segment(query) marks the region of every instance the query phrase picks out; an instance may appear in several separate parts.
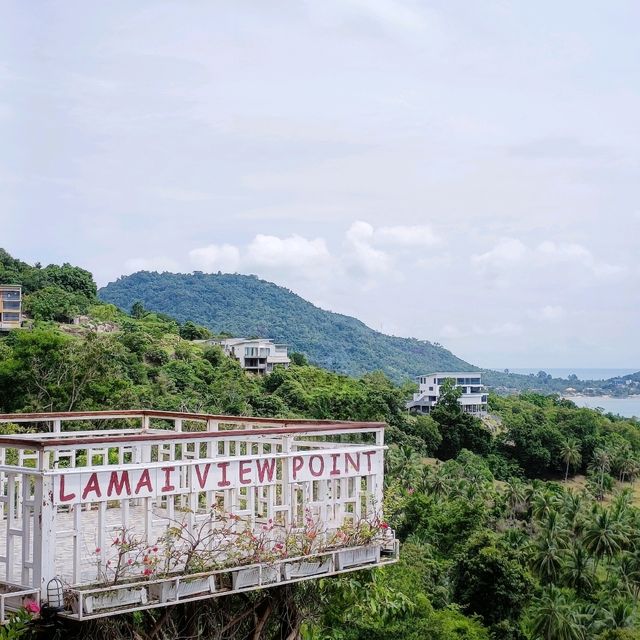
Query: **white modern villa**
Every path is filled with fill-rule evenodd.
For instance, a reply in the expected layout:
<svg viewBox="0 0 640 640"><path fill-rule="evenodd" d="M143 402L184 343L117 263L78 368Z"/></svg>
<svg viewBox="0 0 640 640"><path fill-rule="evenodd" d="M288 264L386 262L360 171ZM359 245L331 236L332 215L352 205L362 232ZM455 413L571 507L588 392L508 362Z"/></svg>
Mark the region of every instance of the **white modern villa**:
<svg viewBox="0 0 640 640"><path fill-rule="evenodd" d="M211 340L206 342L220 345L228 356L235 358L246 371L262 375L273 371L274 366L288 367L290 363L287 346L282 344L275 344L272 340L257 338L253 339L239 338L227 338L229 339Z"/></svg>
<svg viewBox="0 0 640 640"><path fill-rule="evenodd" d="M440 395L440 388L446 379L453 379L456 387L460 388L462 392L459 402L466 413L482 416L487 414L487 391L481 381L481 372L474 371L470 372L436 372L418 377L419 387L419 392L414 394L412 400L407 403L407 409L415 413L428 414L438 402Z"/></svg>
<svg viewBox="0 0 640 640"><path fill-rule="evenodd" d="M0 284L0 331L7 331L20 327L22 319L22 290L21 285Z"/></svg>

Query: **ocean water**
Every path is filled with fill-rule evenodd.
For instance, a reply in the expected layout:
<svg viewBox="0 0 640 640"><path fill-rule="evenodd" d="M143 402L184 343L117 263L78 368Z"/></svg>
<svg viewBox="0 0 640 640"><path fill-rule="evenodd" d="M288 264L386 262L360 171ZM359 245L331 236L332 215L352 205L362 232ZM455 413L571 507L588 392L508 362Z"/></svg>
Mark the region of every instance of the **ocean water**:
<svg viewBox="0 0 640 640"><path fill-rule="evenodd" d="M640 396L634 396L626 398L617 398L605 396L571 396L567 398L578 406L590 408L594 409L599 407L604 409L605 413L611 413L618 414L625 417L635 417L640 418Z"/></svg>
<svg viewBox="0 0 640 640"><path fill-rule="evenodd" d="M535 374L542 370L556 378L566 379L569 375L574 374L581 380L604 380L619 376L623 376L640 371L640 367L636 368L517 368L509 369L510 372L524 375ZM569 397L577 406L591 408L601 408L607 413L612 413L627 417L635 417L640 418L640 396L634 396L627 398L617 398L606 396L582 396L578 395Z"/></svg>
<svg viewBox="0 0 640 640"><path fill-rule="evenodd" d="M626 375L640 371L640 365L639 367L630 369L622 368L546 368L542 367L536 368L509 368L510 372L524 375L535 374L542 370L556 378L568 378L569 375L574 374L581 380L604 380L614 377Z"/></svg>

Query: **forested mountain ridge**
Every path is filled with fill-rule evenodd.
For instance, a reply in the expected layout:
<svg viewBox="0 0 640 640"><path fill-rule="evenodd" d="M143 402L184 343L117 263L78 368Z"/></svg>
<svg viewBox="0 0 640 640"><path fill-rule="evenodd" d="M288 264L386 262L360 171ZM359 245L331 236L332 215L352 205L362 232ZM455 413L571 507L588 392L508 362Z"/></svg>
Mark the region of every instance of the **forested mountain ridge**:
<svg viewBox="0 0 640 640"><path fill-rule="evenodd" d="M397 382L429 371L477 369L441 346L427 341L386 335L370 328L355 318L321 309L287 289L253 276L234 274L183 274L142 272L120 278L99 290L99 298L128 311L136 301L141 301L147 309L172 315L179 321L193 320L218 333L226 332L236 336L263 336L288 344L292 350L303 352L315 365L355 377L378 368Z"/></svg>

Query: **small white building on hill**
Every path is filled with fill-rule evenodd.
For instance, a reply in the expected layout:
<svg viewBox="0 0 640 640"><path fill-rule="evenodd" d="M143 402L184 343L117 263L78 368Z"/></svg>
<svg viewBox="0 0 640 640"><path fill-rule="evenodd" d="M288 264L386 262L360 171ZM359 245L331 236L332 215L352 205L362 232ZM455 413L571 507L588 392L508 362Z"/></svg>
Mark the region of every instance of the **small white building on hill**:
<svg viewBox="0 0 640 640"><path fill-rule="evenodd" d="M272 340L257 338L253 339L239 338L227 338L229 339L211 340L206 342L220 345L228 356L235 358L246 371L263 375L271 372L275 366L282 366L286 368L290 365L287 346L282 344L275 344Z"/></svg>
<svg viewBox="0 0 640 640"><path fill-rule="evenodd" d="M446 379L453 379L456 387L460 388L462 392L459 402L466 413L482 416L487 414L487 389L482 385L481 372L436 372L418 377L419 391L413 395L413 399L407 403L407 408L414 413L429 414L440 398L440 388Z"/></svg>

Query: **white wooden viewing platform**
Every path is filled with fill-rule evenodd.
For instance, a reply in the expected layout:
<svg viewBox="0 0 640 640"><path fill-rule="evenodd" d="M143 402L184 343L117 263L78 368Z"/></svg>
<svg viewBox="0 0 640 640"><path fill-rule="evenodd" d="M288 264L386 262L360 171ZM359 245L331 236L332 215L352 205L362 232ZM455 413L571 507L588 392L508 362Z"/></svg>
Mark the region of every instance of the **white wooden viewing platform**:
<svg viewBox="0 0 640 640"><path fill-rule="evenodd" d="M80 620L229 594L345 572L396 561L399 547L393 533L382 519L384 423L365 423L254 418L139 410L127 411L0 415L0 422L20 425L27 432L0 436L0 621L6 621L7 612L23 605L26 598L47 602L47 586L57 577L64 586L64 616Z"/></svg>

